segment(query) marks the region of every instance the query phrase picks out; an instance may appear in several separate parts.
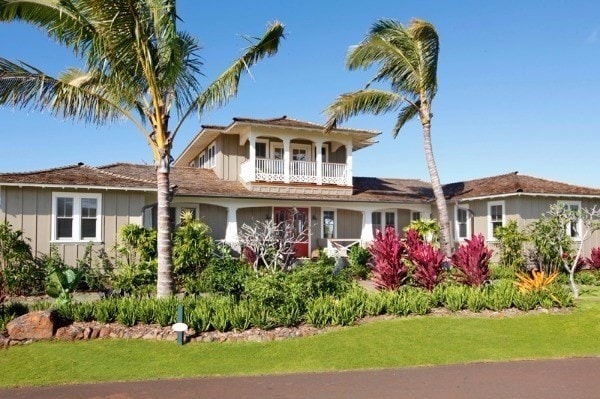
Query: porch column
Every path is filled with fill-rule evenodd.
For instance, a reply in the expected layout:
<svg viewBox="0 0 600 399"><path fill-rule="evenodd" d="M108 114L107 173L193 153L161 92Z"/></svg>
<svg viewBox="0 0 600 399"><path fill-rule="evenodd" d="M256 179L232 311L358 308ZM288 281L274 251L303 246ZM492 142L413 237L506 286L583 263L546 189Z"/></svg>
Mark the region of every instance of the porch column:
<svg viewBox="0 0 600 399"><path fill-rule="evenodd" d="M249 161L251 168L250 167L250 172L248 176L250 180L248 180L252 182L256 181L256 149L255 145L256 143L256 139L255 135L251 132L249 138Z"/></svg>
<svg viewBox="0 0 600 399"><path fill-rule="evenodd" d="M345 146L346 150L346 185L348 186L352 186L353 184L353 176L352 155L352 151L353 147L351 142Z"/></svg>
<svg viewBox="0 0 600 399"><path fill-rule="evenodd" d="M322 185L323 181L323 161L322 154L323 142L321 141L315 141L316 155L316 173L317 185Z"/></svg>
<svg viewBox="0 0 600 399"><path fill-rule="evenodd" d="M287 138L283 138L284 152L284 183L289 183L290 181L290 142L291 140Z"/></svg>
<svg viewBox="0 0 600 399"><path fill-rule="evenodd" d="M225 237L224 241L230 246L234 249L239 250L238 236L237 217L237 207L233 206L229 206L227 209L227 224L225 233Z"/></svg>
<svg viewBox="0 0 600 399"><path fill-rule="evenodd" d="M373 209L367 209L363 211L363 221L361 233L361 244L364 248L374 240L372 220L372 215Z"/></svg>

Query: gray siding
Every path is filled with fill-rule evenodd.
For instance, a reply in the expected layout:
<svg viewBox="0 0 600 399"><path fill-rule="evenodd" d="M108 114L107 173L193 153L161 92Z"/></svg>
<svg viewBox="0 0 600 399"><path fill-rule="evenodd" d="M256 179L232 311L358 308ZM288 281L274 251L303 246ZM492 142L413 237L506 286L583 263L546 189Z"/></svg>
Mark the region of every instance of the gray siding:
<svg viewBox="0 0 600 399"><path fill-rule="evenodd" d="M341 146L334 152L330 151L329 156L329 162L334 163L346 163L346 150L345 146Z"/></svg>
<svg viewBox="0 0 600 399"><path fill-rule="evenodd" d="M237 211L237 218L238 230L245 224L252 226L254 225L256 221L262 221L264 222L267 216L270 218L272 217L272 207L254 207L250 208L242 208Z"/></svg>
<svg viewBox="0 0 600 399"><path fill-rule="evenodd" d="M311 214L309 220L311 220L310 225L310 246L313 251L316 249L321 248L326 246L326 240L322 240L321 232L322 216L320 207L313 207L309 210Z"/></svg>
<svg viewBox="0 0 600 399"><path fill-rule="evenodd" d="M227 209L223 207L212 205L199 203L199 219L210 227L211 231L211 237L216 240L220 240L225 238L225 232L227 224Z"/></svg>
<svg viewBox="0 0 600 399"><path fill-rule="evenodd" d="M411 211L406 209L399 209L397 212L397 231L402 234L403 234L404 230L404 228L410 225L411 219Z"/></svg>
<svg viewBox="0 0 600 399"><path fill-rule="evenodd" d="M24 235L28 240L35 255L49 254L51 243L52 193L60 191L48 189L8 187L4 186L0 190L0 221L8 221L14 229L22 230ZM140 223L141 210L145 203L143 193L131 192L102 191L102 218L100 222L102 226L102 242L93 244L95 251L102 248L111 253L115 246L120 228L129 223ZM87 243L67 243L55 242L58 252L66 263L70 265L75 265L78 258L82 257ZM63 192L77 192L71 189ZM91 193L95 191L85 191Z"/></svg>
<svg viewBox="0 0 600 399"><path fill-rule="evenodd" d="M220 135L217 141L217 149L218 153L217 162L217 167L215 171L218 177L225 180L236 181L239 179L241 164L247 159L248 147L248 143L244 146L239 145L239 135Z"/></svg>
<svg viewBox="0 0 600 399"><path fill-rule="evenodd" d="M359 239L361 235L362 225L362 218L363 220L362 212L358 211L349 210L343 209L337 209L337 238L344 239Z"/></svg>

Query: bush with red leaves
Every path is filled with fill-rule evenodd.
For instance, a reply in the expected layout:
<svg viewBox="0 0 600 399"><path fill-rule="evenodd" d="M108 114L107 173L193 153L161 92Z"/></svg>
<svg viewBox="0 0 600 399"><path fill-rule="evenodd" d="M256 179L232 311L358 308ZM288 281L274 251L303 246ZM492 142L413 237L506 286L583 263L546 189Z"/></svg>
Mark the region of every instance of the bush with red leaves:
<svg viewBox="0 0 600 399"><path fill-rule="evenodd" d="M408 272L408 268L405 263L405 259L407 251L406 246L400 239L394 228L388 226L384 232L377 231L374 241L368 249L372 256L372 279L377 289L396 290L405 282Z"/></svg>
<svg viewBox="0 0 600 399"><path fill-rule="evenodd" d="M473 235L470 239L466 239L464 244L460 246L452 256L451 260L453 265L457 271L456 275L457 281L470 286L480 286L490 278L490 272L488 265L493 252L486 246L483 236L481 234Z"/></svg>
<svg viewBox="0 0 600 399"><path fill-rule="evenodd" d="M407 233L406 241L408 257L415 268L413 274L413 279L416 284L430 291L434 289L443 279L443 269L445 257L443 252L429 243L422 240L417 232L411 229Z"/></svg>
<svg viewBox="0 0 600 399"><path fill-rule="evenodd" d="M590 257L586 258L585 261L586 264L589 269L597 270L600 269L600 247L597 247L592 249Z"/></svg>

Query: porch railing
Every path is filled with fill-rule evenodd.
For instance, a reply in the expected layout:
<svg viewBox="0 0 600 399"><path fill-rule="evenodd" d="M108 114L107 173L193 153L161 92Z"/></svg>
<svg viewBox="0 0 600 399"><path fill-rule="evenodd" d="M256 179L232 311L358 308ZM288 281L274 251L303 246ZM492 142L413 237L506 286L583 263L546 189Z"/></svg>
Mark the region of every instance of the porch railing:
<svg viewBox="0 0 600 399"><path fill-rule="evenodd" d="M319 183L319 177L317 173L317 163L304 161L290 161L289 181L296 183L307 183L340 185L343 186L347 185L347 168L346 164L338 163L322 163L321 181ZM285 182L285 164L283 160L276 159L256 158L254 170L249 159L241 164L241 177L245 181Z"/></svg>
<svg viewBox="0 0 600 399"><path fill-rule="evenodd" d="M350 248L356 245L361 245L361 241L359 237L359 239L327 239L327 246L325 249L325 253L329 256L337 257L335 256L347 257L349 252Z"/></svg>

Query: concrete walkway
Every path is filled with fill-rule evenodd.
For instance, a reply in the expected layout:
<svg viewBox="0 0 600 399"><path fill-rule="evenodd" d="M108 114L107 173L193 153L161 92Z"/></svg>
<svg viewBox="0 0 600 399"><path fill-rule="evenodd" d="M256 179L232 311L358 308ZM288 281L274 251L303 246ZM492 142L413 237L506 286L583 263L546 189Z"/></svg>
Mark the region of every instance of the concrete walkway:
<svg viewBox="0 0 600 399"><path fill-rule="evenodd" d="M551 399L556 398L600 398L600 358L573 359L495 363L477 363L473 364L401 369L282 375L274 376L211 378L92 384L0 390L0 399L81 399L85 398L102 399L174 399L193 398L238 399L251 398L268 399L272 398L283 399L306 398L314 399L349 398L420 398L508 398L512 399L529 398Z"/></svg>

